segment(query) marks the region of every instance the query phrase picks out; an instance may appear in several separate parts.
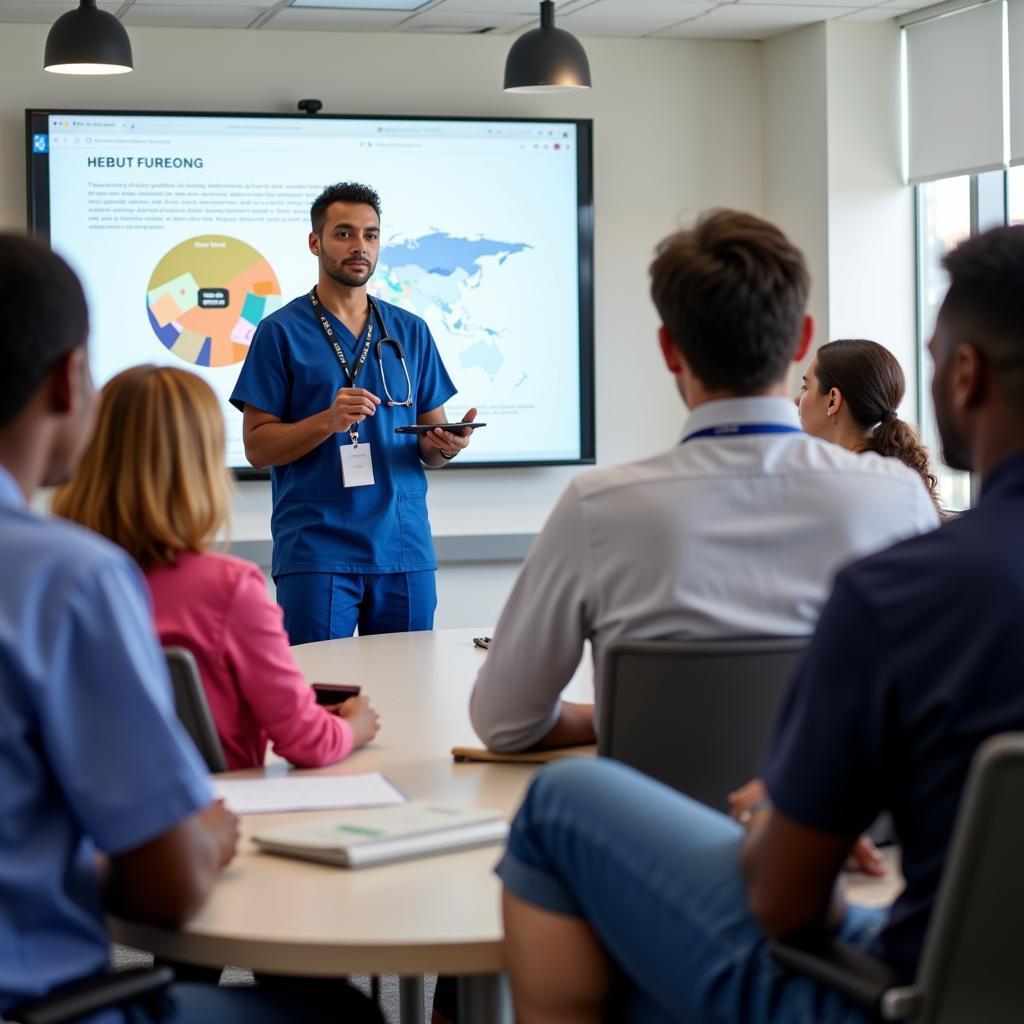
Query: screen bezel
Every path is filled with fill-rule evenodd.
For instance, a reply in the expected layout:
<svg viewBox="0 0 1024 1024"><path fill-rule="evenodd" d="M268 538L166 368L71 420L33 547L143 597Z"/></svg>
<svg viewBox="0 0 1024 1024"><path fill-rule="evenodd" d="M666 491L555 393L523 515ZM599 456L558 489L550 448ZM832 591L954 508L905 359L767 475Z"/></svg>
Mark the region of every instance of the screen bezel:
<svg viewBox="0 0 1024 1024"><path fill-rule="evenodd" d="M64 115L211 118L266 118L303 121L308 119L351 121L385 120L411 122L484 122L530 124L562 123L576 125L578 278L580 458L555 460L453 462L446 469L468 470L590 465L595 464L594 282L593 119L484 116L374 114L297 114L274 112L245 112L68 108L33 108L25 109L26 141L26 187L28 230L50 241L49 196L49 151L44 162L34 158L32 140L40 122L49 136L48 117ZM229 467L238 480L267 480L270 471L242 467Z"/></svg>

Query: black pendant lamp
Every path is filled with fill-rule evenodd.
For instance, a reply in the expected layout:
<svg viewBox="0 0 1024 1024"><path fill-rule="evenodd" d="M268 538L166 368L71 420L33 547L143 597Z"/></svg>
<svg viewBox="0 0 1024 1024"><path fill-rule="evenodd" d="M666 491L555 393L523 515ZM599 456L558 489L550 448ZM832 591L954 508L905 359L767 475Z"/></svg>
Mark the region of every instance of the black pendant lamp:
<svg viewBox="0 0 1024 1024"><path fill-rule="evenodd" d="M575 36L554 26L554 3L550 0L543 0L540 5L540 27L526 32L517 39L508 53L505 67L504 90L510 92L535 93L587 88L591 87L590 69L586 52Z"/></svg>
<svg viewBox="0 0 1024 1024"><path fill-rule="evenodd" d="M47 37L44 54L44 69L52 73L90 75L127 73L133 70L132 52L127 31L114 15L96 8L96 0L80 0L79 7L62 15L52 26Z"/></svg>

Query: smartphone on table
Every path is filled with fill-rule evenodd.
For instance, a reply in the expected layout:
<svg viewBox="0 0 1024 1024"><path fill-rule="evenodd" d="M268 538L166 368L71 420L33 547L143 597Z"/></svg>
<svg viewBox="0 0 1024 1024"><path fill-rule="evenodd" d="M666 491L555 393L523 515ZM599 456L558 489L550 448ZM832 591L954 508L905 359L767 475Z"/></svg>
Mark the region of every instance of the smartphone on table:
<svg viewBox="0 0 1024 1024"><path fill-rule="evenodd" d="M327 706L337 705L361 693L361 686L345 684L313 682L312 686L316 699L317 704Z"/></svg>

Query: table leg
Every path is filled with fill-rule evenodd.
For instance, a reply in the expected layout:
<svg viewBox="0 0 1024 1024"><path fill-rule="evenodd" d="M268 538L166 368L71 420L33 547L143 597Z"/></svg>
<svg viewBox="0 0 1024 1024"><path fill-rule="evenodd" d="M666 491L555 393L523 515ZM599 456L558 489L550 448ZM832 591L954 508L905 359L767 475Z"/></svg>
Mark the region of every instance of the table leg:
<svg viewBox="0 0 1024 1024"><path fill-rule="evenodd" d="M458 1024L515 1024L510 993L506 976L502 974L460 976L458 980Z"/></svg>
<svg viewBox="0 0 1024 1024"><path fill-rule="evenodd" d="M424 979L422 975L399 977L399 1006L400 1024L425 1024L424 1005Z"/></svg>

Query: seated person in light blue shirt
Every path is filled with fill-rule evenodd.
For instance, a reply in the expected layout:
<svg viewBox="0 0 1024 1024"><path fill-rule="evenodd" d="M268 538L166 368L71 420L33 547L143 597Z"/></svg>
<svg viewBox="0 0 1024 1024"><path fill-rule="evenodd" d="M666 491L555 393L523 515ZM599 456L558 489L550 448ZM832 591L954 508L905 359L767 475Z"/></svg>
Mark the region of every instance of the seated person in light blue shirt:
<svg viewBox="0 0 1024 1024"><path fill-rule="evenodd" d="M4 569L0 593L0 1016L17 1016L16 1005L44 996L60 986L107 970L109 948L104 912L171 927L197 912L235 850L238 821L212 796L201 759L176 720L164 660L155 639L142 578L126 555L100 538L68 523L45 519L29 508L34 490L63 481L90 432L94 394L86 346L88 319L82 287L68 266L41 244L18 235L0 235L0 563ZM354 1013L321 1010L309 999L280 990L234 990L184 983L168 989L158 1005L131 1006L132 1024L211 1021L262 1024L287 1021L378 1020L351 991ZM118 1024L130 1018L120 1008L91 1015L88 1024Z"/></svg>

